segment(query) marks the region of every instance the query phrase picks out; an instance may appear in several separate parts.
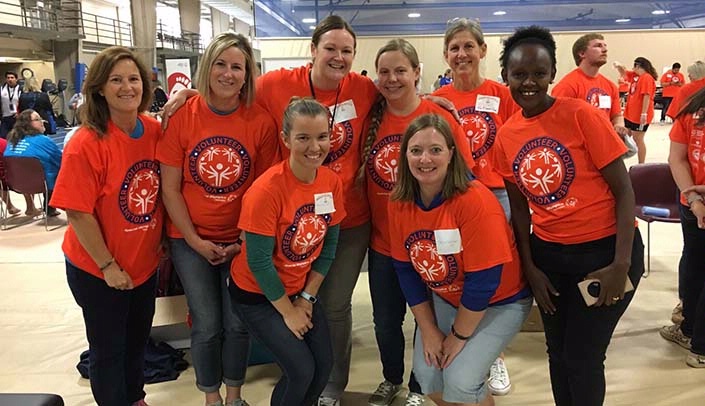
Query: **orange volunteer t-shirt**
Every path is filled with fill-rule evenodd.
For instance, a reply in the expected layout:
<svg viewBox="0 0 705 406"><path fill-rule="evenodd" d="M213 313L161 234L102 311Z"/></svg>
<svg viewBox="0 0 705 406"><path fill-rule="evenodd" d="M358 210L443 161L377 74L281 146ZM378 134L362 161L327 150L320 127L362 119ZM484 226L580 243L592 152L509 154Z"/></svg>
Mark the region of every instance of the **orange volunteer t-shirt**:
<svg viewBox="0 0 705 406"><path fill-rule="evenodd" d="M688 103L690 98L699 90L705 86L705 77L687 84L680 88L678 92L672 101L667 112L667 116L673 119L677 116L679 111Z"/></svg>
<svg viewBox="0 0 705 406"><path fill-rule="evenodd" d="M515 114L501 129L496 155L498 171L508 180L515 183L528 200L532 213L533 232L542 240L567 244L574 244L597 240L616 233L615 199L600 170L626 153L626 148L605 116L579 99L556 98L553 106L538 116L526 119L522 114Z"/></svg>
<svg viewBox="0 0 705 406"><path fill-rule="evenodd" d="M554 97L567 97L584 100L604 113L606 118L609 120L616 116L621 115L621 109L619 97L619 92L616 85L601 74L594 77L589 76L578 67L562 78L553 88L550 94Z"/></svg>
<svg viewBox="0 0 705 406"><path fill-rule="evenodd" d="M698 126L697 123L699 115L696 113L681 116L676 119L671 129L669 136L672 142L679 143L687 145L687 154L693 180L694 184L699 185L705 184L705 163L702 158L705 157L705 147L703 144L703 138L705 135L705 125ZM688 206L687 200L685 196L681 194L680 199L681 204Z"/></svg>
<svg viewBox="0 0 705 406"><path fill-rule="evenodd" d="M466 272L481 271L504 263L499 286L490 300L490 304L506 299L517 294L527 285L521 270L518 252L510 226L501 207L494 194L477 180L471 182L467 191L448 200L430 210L423 210L413 202L392 201L389 205L391 255L396 261L410 262L415 270L430 289L454 306L459 307L463 291L464 277ZM462 250L456 253L441 255L437 251L436 230L459 230Z"/></svg>
<svg viewBox="0 0 705 406"><path fill-rule="evenodd" d="M366 169L366 184L371 216L371 228L370 245L375 251L388 256L390 255L387 209L390 194L396 183L401 141L402 137L408 126L415 118L425 114L436 114L440 115L449 122L453 131L455 143L460 146L460 152L472 168L471 154L464 135L464 131L448 111L428 100L422 99L419 106L410 114L406 116L397 116L385 111L375 142L365 163Z"/></svg>
<svg viewBox="0 0 705 406"><path fill-rule="evenodd" d="M444 86L435 91L433 95L447 98L454 104L461 118L461 123L476 164L473 170L474 175L486 186L490 188L504 188L504 181L493 168L491 155L493 146L499 129L508 118L520 109L513 100L507 87L494 81L485 79L479 87L471 91L460 91L451 86ZM480 103L476 102L479 97Z"/></svg>
<svg viewBox="0 0 705 406"><path fill-rule="evenodd" d="M144 127L143 135L137 139L131 138L109 120L106 136L99 140L95 132L85 127L79 129L63 151L62 164L51 200L52 206L64 209L93 214L99 223L107 248L116 261L131 277L135 286L142 284L155 273L160 257L160 245L163 221L163 208L159 193L160 187L160 174L159 165L155 158L156 145L161 133L160 123L145 115L139 115ZM69 263L103 280L103 274L96 263L80 243L73 227L69 224L64 236L62 248Z"/></svg>
<svg viewBox="0 0 705 406"><path fill-rule="evenodd" d="M364 140L362 133L365 121L377 94L377 90L373 82L367 77L351 72L343 79L338 90L323 91L312 87L309 79L311 64L297 68L291 69L282 69L266 73L257 79L257 102L274 117L280 131L284 112L292 96L305 97L314 97L324 105L329 107L332 113L335 106L336 121L331 136L331 149L324 164L340 176L344 188L345 204L348 214L341 226L342 230L362 225L369 220L369 210L363 189L356 185L355 179L360 165L361 147ZM290 154L280 137L280 149L282 158L286 159Z"/></svg>
<svg viewBox="0 0 705 406"><path fill-rule="evenodd" d="M653 102L656 88L654 79L647 73L642 74L644 75L638 76L636 74L631 82L624 113L624 118L634 123L639 124L643 106L643 96L648 95L650 99L649 107L647 109L647 119L646 124L650 124L653 119L654 113L654 107Z"/></svg>
<svg viewBox="0 0 705 406"><path fill-rule="evenodd" d="M679 72L674 74L672 70L669 70L661 76L660 81L662 88L662 96L671 98L675 97L682 86L677 84L685 84L685 78L683 74ZM664 86L664 83L669 83L673 83L668 86Z"/></svg>
<svg viewBox="0 0 705 406"><path fill-rule="evenodd" d="M170 124L157 146L157 159L160 163L182 169L182 193L192 222L199 236L212 241L233 242L239 237L240 231L237 227L242 197L253 181L275 163L280 161L278 147L276 124L269 114L256 104L248 107L243 104L235 112L225 115L216 114L207 105L204 98L199 95L188 100L185 106L170 118ZM173 222L167 221L167 235L172 238L184 238Z"/></svg>
<svg viewBox="0 0 705 406"><path fill-rule="evenodd" d="M275 248L273 254L273 262L287 294L292 295L301 291L305 285L312 264L320 254L328 227L340 224L346 214L341 180L335 173L325 167L319 168L315 181L311 184L306 184L298 180L292 173L287 159L273 166L254 182L244 197L239 223L239 228L245 231L275 238ZM240 289L250 292L263 294L247 263L247 240L242 244L242 250L232 261L230 272L233 280ZM332 193L335 211L327 214L315 214L315 194Z"/></svg>

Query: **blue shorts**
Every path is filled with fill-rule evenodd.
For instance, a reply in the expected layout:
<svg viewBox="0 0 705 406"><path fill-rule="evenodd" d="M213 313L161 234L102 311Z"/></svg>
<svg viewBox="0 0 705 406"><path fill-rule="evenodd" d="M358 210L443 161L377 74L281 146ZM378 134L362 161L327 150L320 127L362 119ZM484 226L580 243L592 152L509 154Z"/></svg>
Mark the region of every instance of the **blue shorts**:
<svg viewBox="0 0 705 406"><path fill-rule="evenodd" d="M532 306L533 298L530 296L512 303L498 306L488 307L476 330L447 369L440 370L426 364L424 354L421 333L417 327L413 356L413 372L424 394L442 393L442 399L447 402L464 403L479 403L489 395L486 382L491 365L519 331ZM458 309L449 304L434 293L433 298L434 311L439 329L445 334L449 334Z"/></svg>

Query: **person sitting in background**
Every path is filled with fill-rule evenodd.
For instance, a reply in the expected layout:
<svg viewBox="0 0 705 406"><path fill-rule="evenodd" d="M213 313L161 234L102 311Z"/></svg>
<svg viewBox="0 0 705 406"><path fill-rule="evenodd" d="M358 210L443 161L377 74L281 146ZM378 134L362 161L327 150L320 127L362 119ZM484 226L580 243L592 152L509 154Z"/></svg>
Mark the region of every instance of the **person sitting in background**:
<svg viewBox="0 0 705 406"><path fill-rule="evenodd" d="M5 181L4 162L1 158L0 161L0 181L2 184L2 188L0 188L0 198L7 208L7 212L11 215L19 214L21 210L13 205L9 192L9 188ZM7 142L5 138L0 138L0 156L2 156L7 146Z"/></svg>
<svg viewBox="0 0 705 406"><path fill-rule="evenodd" d="M681 64L677 62L672 65L672 69L669 70L661 76L660 81L662 88L662 100L663 98L661 113L660 122L665 123L667 111L673 99L678 93L680 89L685 83L684 75L680 72Z"/></svg>
<svg viewBox="0 0 705 406"><path fill-rule="evenodd" d="M25 84L21 95L19 99L18 112L21 112L27 109L34 109L48 125L43 132L46 134L56 134L56 119L54 113L52 104L47 93L41 91L36 78L32 77L25 81Z"/></svg>
<svg viewBox="0 0 705 406"><path fill-rule="evenodd" d="M43 168L49 195L44 196L44 204L48 216L56 216L60 214L58 210L50 206L46 207L51 197L61 164L62 153L53 141L44 134L45 129L43 120L35 110L27 109L19 113L14 127L7 136L8 146L4 153L4 157L31 157L39 159ZM35 216L43 212L35 209L31 195L27 201L27 215Z"/></svg>

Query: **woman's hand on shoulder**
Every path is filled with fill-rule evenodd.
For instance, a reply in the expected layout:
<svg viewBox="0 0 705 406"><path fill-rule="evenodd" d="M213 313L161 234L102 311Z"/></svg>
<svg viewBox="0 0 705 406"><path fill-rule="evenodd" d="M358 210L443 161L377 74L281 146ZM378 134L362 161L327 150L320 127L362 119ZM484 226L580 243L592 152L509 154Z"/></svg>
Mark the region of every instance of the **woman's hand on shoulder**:
<svg viewBox="0 0 705 406"><path fill-rule="evenodd" d="M161 118L162 130L167 130L169 118L184 105L189 97L193 96L191 89L181 89L176 93L172 95L162 109L161 114Z"/></svg>

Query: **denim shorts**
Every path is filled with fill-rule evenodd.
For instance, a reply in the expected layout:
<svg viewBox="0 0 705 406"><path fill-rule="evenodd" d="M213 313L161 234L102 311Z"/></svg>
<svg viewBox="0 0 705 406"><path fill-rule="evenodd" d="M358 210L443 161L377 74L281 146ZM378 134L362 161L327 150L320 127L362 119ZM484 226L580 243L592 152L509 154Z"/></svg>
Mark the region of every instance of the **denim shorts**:
<svg viewBox="0 0 705 406"><path fill-rule="evenodd" d="M488 307L475 331L448 368L440 370L426 364L424 354L421 333L417 327L413 356L413 371L424 394L441 393L444 401L459 403L479 403L489 395L486 381L491 365L519 331L531 308L533 298L530 296L508 304ZM438 327L444 334L448 335L457 313L457 309L433 293L433 305Z"/></svg>

